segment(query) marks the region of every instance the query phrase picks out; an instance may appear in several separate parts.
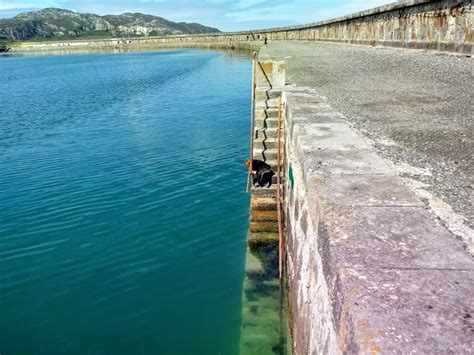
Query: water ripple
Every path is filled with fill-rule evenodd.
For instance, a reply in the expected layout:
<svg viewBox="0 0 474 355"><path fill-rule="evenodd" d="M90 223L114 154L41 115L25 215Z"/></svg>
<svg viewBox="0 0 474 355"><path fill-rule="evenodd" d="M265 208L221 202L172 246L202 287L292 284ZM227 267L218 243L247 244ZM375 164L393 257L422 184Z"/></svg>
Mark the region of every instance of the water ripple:
<svg viewBox="0 0 474 355"><path fill-rule="evenodd" d="M241 294L249 197L244 193L246 173L242 167L247 151L249 103L249 63L247 59L237 60L213 51L182 50L178 51L143 53L80 55L61 57L0 58L0 70L4 75L0 89L3 110L0 119L0 285L0 341L2 353L48 354L185 353L235 353L239 335ZM25 334L30 334L28 343L21 341Z"/></svg>

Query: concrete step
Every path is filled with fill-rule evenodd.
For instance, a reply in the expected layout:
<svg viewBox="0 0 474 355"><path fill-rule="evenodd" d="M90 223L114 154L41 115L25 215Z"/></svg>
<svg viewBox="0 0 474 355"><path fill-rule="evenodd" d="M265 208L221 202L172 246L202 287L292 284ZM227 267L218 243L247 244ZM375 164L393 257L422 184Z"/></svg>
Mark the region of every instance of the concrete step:
<svg viewBox="0 0 474 355"><path fill-rule="evenodd" d="M267 118L265 119L257 119L255 125L257 129L262 128L278 128L278 118Z"/></svg>
<svg viewBox="0 0 474 355"><path fill-rule="evenodd" d="M262 188L258 187L252 187L251 191L251 195L254 197L259 198L261 197L276 198L277 191L276 188L276 184L274 184L269 188L265 188L267 187Z"/></svg>
<svg viewBox="0 0 474 355"><path fill-rule="evenodd" d="M250 232L254 233L269 232L278 232L278 223L274 222L250 222L249 226Z"/></svg>
<svg viewBox="0 0 474 355"><path fill-rule="evenodd" d="M260 138L255 140L254 143L254 149L273 149L277 148L277 138L266 138L266 139L263 137Z"/></svg>
<svg viewBox="0 0 474 355"><path fill-rule="evenodd" d="M256 197L252 196L251 201L251 205L252 211L275 211L277 210L276 199L271 197Z"/></svg>
<svg viewBox="0 0 474 355"><path fill-rule="evenodd" d="M267 118L278 118L278 108L260 108L256 110L256 120L259 120Z"/></svg>
<svg viewBox="0 0 474 355"><path fill-rule="evenodd" d="M266 163L271 166L274 171L276 171L277 166L277 162L276 149L268 149L264 150L260 149L254 149L253 154L254 159L262 160ZM280 162L281 166L284 163L283 154L281 156Z"/></svg>
<svg viewBox="0 0 474 355"><path fill-rule="evenodd" d="M265 87L267 88L257 88L256 93L256 97L257 101L263 100L274 99L278 99L281 95L281 91L277 91L269 89L269 87Z"/></svg>
<svg viewBox="0 0 474 355"><path fill-rule="evenodd" d="M278 220L277 212L276 210L264 211L260 211L252 210L250 214L250 222L277 222Z"/></svg>
<svg viewBox="0 0 474 355"><path fill-rule="evenodd" d="M278 149L264 149L266 150L258 149L254 149L254 157L259 157L263 158L259 160L263 160L265 161L269 160L274 160L276 161L278 157ZM283 151L281 148L281 160L282 158Z"/></svg>
<svg viewBox="0 0 474 355"><path fill-rule="evenodd" d="M273 98L272 99L266 100L257 100L256 103L256 107L257 111L259 109L275 108L278 109L279 98Z"/></svg>
<svg viewBox="0 0 474 355"><path fill-rule="evenodd" d="M277 168L277 160L275 155L271 156L270 156L265 152L268 152L268 150L264 152L262 151L255 151L253 157L254 155L254 159L262 160L263 161L270 165L273 171L276 172ZM281 161L281 165L283 162L283 158ZM271 163L268 162L270 161Z"/></svg>
<svg viewBox="0 0 474 355"><path fill-rule="evenodd" d="M278 142L277 137L271 137L265 138L263 134L264 133L260 133L258 139L254 139L254 151L269 149L277 149L278 145ZM284 141L282 138L280 144L282 150L283 152Z"/></svg>
<svg viewBox="0 0 474 355"><path fill-rule="evenodd" d="M262 232L264 233L250 233L248 236L248 240L265 241L273 242L278 241L279 241L279 234L277 233L267 232L269 233Z"/></svg>
<svg viewBox="0 0 474 355"><path fill-rule="evenodd" d="M278 132L277 128L264 128L266 129L262 129L256 130L256 134L255 135L256 139L271 138L277 138L278 134Z"/></svg>
<svg viewBox="0 0 474 355"><path fill-rule="evenodd" d="M251 248L273 243L278 243L279 241L279 236L278 232L262 232L258 233L249 233L248 238L248 244Z"/></svg>

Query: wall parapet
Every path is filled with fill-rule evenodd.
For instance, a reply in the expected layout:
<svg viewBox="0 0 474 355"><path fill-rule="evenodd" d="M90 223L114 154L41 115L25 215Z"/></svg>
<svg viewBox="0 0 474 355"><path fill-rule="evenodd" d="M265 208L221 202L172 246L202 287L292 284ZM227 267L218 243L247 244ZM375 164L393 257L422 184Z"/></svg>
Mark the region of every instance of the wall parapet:
<svg viewBox="0 0 474 355"><path fill-rule="evenodd" d="M474 261L449 231L438 223L417 197L406 187L401 179L346 122L343 116L333 110L325 98L318 95L313 89L287 86L284 91L286 107L286 147L288 167L286 189L287 262L293 348L295 354L332 353L468 353L472 347L472 314L474 304L470 295L474 286Z"/></svg>

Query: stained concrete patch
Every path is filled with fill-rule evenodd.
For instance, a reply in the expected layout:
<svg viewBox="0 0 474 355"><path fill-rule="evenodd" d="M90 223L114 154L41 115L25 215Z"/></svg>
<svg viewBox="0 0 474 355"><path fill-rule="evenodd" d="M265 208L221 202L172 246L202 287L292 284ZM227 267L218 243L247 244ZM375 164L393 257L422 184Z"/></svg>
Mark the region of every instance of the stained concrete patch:
<svg viewBox="0 0 474 355"><path fill-rule="evenodd" d="M312 107L314 108L304 106L304 109L295 110L291 110L292 123L301 123L304 121L314 123L314 122L321 123L327 123L344 122L342 119L334 115L334 112L330 111L322 111L317 107Z"/></svg>
<svg viewBox="0 0 474 355"><path fill-rule="evenodd" d="M402 175L406 174L414 176L432 176L432 174L429 169L418 167L412 166L406 163L402 162L396 162L395 165L398 172Z"/></svg>
<svg viewBox="0 0 474 355"><path fill-rule="evenodd" d="M305 210L303 213L302 218L300 220L300 225L301 229L305 236L307 234L308 226L308 212Z"/></svg>
<svg viewBox="0 0 474 355"><path fill-rule="evenodd" d="M474 288L474 273L470 271L451 271L401 268L397 269L366 269L348 268L343 272L342 279L344 299L342 303L352 324L351 329L356 343L361 345L361 353L373 353L376 348L376 353L425 354L469 354L474 347L474 300L471 293Z"/></svg>
<svg viewBox="0 0 474 355"><path fill-rule="evenodd" d="M377 176L354 175L332 176L322 176L309 182L309 189L314 191L308 193L319 195L324 203L351 206L424 206L420 199L412 192L407 190L406 186L400 178L396 176L387 176L383 175Z"/></svg>
<svg viewBox="0 0 474 355"><path fill-rule="evenodd" d="M315 151L309 147L304 146L300 155L303 162L304 168L310 176L327 175L340 175L347 174L351 175L355 174L388 175L393 174L389 167L382 161L377 159L377 155L369 148L353 149L338 150L334 149L317 150Z"/></svg>
<svg viewBox="0 0 474 355"><path fill-rule="evenodd" d="M327 234L321 238L328 238L330 253L339 267L373 268L413 268L457 270L470 270L474 273L474 264L470 256L466 252L444 227L437 224L433 221L433 217L424 207L359 207L347 209L341 209L337 206L325 206L324 218L322 223L326 224Z"/></svg>

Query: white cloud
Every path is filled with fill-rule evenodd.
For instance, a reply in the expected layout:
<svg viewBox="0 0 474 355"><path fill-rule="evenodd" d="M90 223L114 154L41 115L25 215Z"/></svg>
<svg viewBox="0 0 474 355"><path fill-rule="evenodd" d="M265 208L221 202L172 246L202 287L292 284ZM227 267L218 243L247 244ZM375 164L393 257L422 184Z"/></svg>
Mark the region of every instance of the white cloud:
<svg viewBox="0 0 474 355"><path fill-rule="evenodd" d="M38 3L12 3L0 2L0 11L19 9L39 8L43 6L42 4Z"/></svg>
<svg viewBox="0 0 474 355"><path fill-rule="evenodd" d="M379 0L352 0L346 4L339 6L332 7L322 10L315 12L317 14L318 20L326 20L352 14L358 12L370 9L391 3L395 1Z"/></svg>
<svg viewBox="0 0 474 355"><path fill-rule="evenodd" d="M256 5L262 4L267 2L267 0L240 0L232 4L232 8L239 10L240 9L247 9L252 7Z"/></svg>
<svg viewBox="0 0 474 355"><path fill-rule="evenodd" d="M37 9L49 7L54 7L58 6L58 5L57 1L53 0L45 0L37 2L24 2L8 1L10 2L0 0L0 11L20 10L27 9Z"/></svg>
<svg viewBox="0 0 474 355"><path fill-rule="evenodd" d="M393 2L389 0L353 0L343 5L338 6L324 5L310 5L307 1L301 0L285 2L279 5L248 9L241 8L236 11L230 11L225 15L233 21L241 23L256 21L286 22L288 25L303 24L315 22L323 20L327 20L365 10ZM261 3L261 0L255 0L255 3Z"/></svg>

